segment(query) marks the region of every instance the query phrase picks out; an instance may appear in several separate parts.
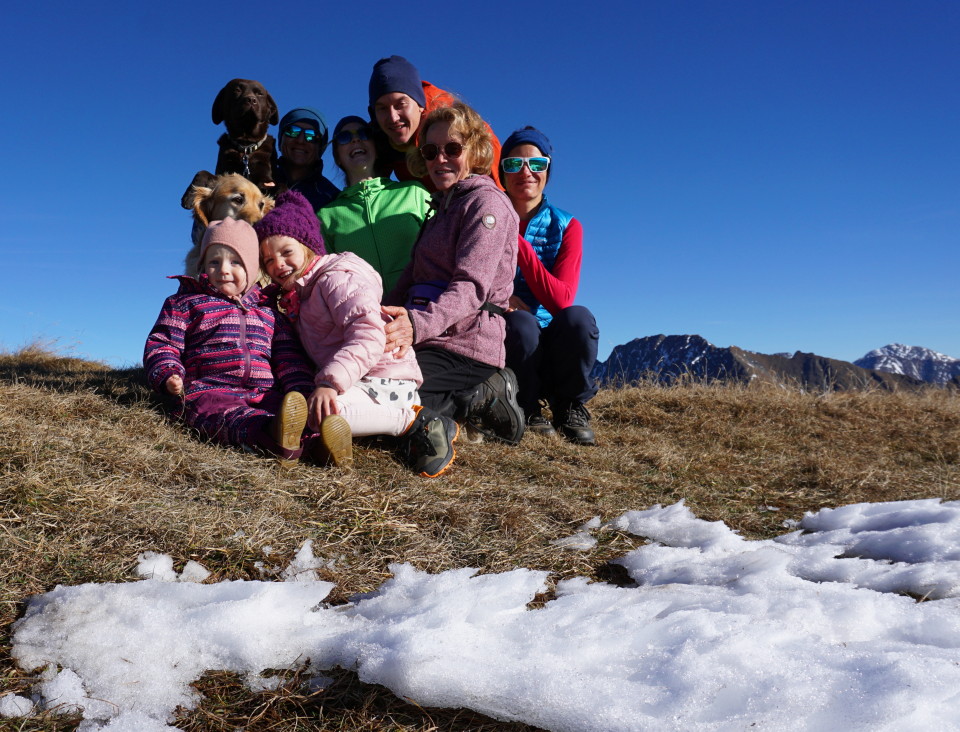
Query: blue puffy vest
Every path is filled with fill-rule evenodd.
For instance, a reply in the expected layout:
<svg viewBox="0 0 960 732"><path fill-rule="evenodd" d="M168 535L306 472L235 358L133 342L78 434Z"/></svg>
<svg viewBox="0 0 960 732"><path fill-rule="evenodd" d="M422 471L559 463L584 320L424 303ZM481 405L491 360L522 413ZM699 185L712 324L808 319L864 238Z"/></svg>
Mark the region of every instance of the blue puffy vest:
<svg viewBox="0 0 960 732"><path fill-rule="evenodd" d="M562 240L563 235L573 215L548 203L545 197L536 215L528 223L524 237L532 246L537 255L548 271L552 271ZM553 317L533 295L518 266L514 282L514 294L526 304L537 317L540 327L546 327Z"/></svg>

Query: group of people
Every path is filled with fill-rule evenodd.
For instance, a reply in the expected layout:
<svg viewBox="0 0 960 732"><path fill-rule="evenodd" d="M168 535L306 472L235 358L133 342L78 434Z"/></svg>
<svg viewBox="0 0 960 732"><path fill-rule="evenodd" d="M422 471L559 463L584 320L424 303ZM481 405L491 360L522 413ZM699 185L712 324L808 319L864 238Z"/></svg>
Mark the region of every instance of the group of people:
<svg viewBox="0 0 960 732"><path fill-rule="evenodd" d="M516 445L527 431L593 446L595 438L586 404L597 391L590 374L597 356L598 329L590 310L575 304L582 254L582 226L570 213L548 202L543 192L553 169L553 147L545 134L531 126L516 130L501 144L477 111L423 80L409 60L393 55L377 62L370 77L368 118L352 115L339 120L330 138L323 114L308 106L291 110L280 119L278 182L286 189L263 219L254 225L230 219L211 223L203 236L199 277L181 276L178 292L167 298L145 346L144 361L149 383L172 402L173 413L214 441L264 450L290 462L306 455L318 463L351 464L353 436L392 435L404 459L420 476L437 477L450 466L463 425L474 440L483 436ZM328 143L348 185L341 191L324 176L321 157ZM258 286L263 271L271 284Z"/></svg>

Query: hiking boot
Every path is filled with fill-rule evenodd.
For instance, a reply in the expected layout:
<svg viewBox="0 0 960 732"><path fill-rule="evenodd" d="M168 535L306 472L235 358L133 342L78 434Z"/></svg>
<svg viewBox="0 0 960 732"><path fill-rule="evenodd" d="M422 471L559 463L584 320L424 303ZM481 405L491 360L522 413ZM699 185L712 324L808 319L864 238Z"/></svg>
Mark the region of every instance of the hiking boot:
<svg viewBox="0 0 960 732"><path fill-rule="evenodd" d="M566 439L572 442L583 445L595 445L595 434L590 425L590 414L585 405L578 402L572 402L566 408L554 410L555 419L553 423L557 430L561 432Z"/></svg>
<svg viewBox="0 0 960 732"><path fill-rule="evenodd" d="M526 421L526 430L535 434L541 435L545 437L555 437L557 433L552 423L542 414L542 410L539 406L529 412Z"/></svg>
<svg viewBox="0 0 960 732"><path fill-rule="evenodd" d="M499 370L478 386L465 420L484 435L496 438L511 445L519 444L525 428L524 414L516 399L518 387L515 375L510 368L504 368Z"/></svg>
<svg viewBox="0 0 960 732"><path fill-rule="evenodd" d="M305 397L299 392L289 392L283 398L280 409L270 422L267 431L270 438L276 445L276 449L271 451L276 453L282 465L288 465L297 461L301 454L301 438L306 424L308 411Z"/></svg>
<svg viewBox="0 0 960 732"><path fill-rule="evenodd" d="M311 437L307 444L307 450L312 460L320 465L327 465L331 464L345 470L350 470L353 464L352 441L352 434L349 424L345 418L339 415L327 415L321 422L319 433Z"/></svg>
<svg viewBox="0 0 960 732"><path fill-rule="evenodd" d="M453 444L459 433L459 427L454 420L421 406L417 411L417 415L400 439L400 449L407 463L422 477L438 477L451 465L456 454Z"/></svg>

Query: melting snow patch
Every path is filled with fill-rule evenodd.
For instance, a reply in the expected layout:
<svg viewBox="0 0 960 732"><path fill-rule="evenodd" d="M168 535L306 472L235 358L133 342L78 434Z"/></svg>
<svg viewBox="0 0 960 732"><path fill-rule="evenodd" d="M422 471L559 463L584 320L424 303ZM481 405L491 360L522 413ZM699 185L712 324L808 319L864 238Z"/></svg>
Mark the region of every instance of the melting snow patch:
<svg viewBox="0 0 960 732"><path fill-rule="evenodd" d="M722 523L699 520L682 504L629 512L607 524L651 541L619 559L638 586L617 587L576 578L558 583L555 599L532 611L527 604L546 588L547 573L521 569L487 576L462 568L432 575L403 564L390 567L394 575L377 590L333 609L323 602L333 585L325 582L169 582L172 567L157 555L141 560L156 578L123 584L64 586L30 600L25 617L14 627L12 654L23 669L41 671L34 690L43 708L83 709L83 730L168 730L177 706L193 709L200 697L190 685L208 669L240 673L254 689L272 688L279 680L262 676L267 669L304 669L318 689L328 682L321 672L339 665L422 705L472 709L498 719L518 721L552 730L793 730L955 729L960 713L960 562L956 558L960 505L932 500L850 506L806 515L799 530L772 540L748 541ZM306 541L289 569L292 577L316 571L319 565ZM29 714L29 700L11 695L0 698L0 714ZM942 598L920 603L902 593Z"/></svg>

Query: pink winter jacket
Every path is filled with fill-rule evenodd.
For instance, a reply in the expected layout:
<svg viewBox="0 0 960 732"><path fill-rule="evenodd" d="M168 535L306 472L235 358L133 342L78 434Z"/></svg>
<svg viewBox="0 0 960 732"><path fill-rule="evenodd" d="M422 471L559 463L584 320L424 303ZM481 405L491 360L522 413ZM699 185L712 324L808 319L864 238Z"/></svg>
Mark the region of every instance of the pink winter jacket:
<svg viewBox="0 0 960 732"><path fill-rule="evenodd" d="M364 376L383 378L414 380L419 388L423 377L411 348L401 360L384 351L385 337L384 326L388 319L381 311L382 282L378 273L365 261L351 252L320 256L294 286L299 299L299 314L293 322L304 348L316 366L315 385L332 387L342 394Z"/></svg>

